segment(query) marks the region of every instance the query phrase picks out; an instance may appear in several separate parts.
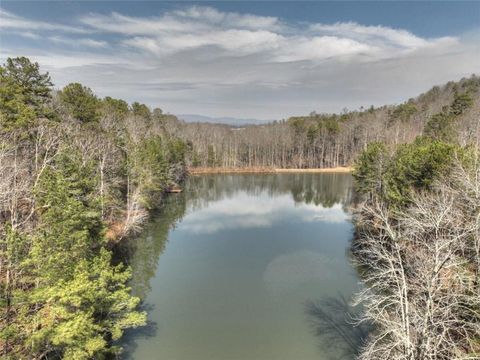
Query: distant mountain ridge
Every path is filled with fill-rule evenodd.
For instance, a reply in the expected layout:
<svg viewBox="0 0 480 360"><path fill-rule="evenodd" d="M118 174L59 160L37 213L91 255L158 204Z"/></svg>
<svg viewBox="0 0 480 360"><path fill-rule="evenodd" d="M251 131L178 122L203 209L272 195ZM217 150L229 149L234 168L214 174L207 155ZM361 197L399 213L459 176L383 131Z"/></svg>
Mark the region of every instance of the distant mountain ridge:
<svg viewBox="0 0 480 360"><path fill-rule="evenodd" d="M273 119L265 120L249 118L244 118L222 117L211 117L202 115L192 114L182 114L177 116L178 118L185 121L190 123L195 122L209 123L224 124L232 126L255 125L260 125L268 123L274 121Z"/></svg>

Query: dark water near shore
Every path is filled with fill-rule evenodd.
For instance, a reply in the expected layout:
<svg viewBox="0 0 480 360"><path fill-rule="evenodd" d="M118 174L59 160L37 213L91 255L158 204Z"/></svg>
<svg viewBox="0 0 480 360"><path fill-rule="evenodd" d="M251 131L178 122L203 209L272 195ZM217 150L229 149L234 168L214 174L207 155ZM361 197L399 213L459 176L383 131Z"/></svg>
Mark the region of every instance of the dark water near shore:
<svg viewBox="0 0 480 360"><path fill-rule="evenodd" d="M352 179L349 174L253 174L249 175L216 175L194 176L188 180L183 193L172 195L141 236L123 245L121 252L133 271L133 291L144 300L144 309L148 310L149 326L127 332L122 345L126 351L123 358L132 359L188 360L287 360L334 359L352 351L334 332L329 331L324 322L344 321L343 299L349 299L357 287L357 276L349 261L348 250L353 228L346 210L353 200Z"/></svg>

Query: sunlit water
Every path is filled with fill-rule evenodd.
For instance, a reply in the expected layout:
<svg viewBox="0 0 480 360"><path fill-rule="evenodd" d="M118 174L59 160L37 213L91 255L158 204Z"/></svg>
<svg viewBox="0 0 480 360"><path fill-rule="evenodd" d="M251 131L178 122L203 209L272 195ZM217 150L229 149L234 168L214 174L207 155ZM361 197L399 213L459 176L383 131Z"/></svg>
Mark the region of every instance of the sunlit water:
<svg viewBox="0 0 480 360"><path fill-rule="evenodd" d="M124 359L192 360L301 360L338 358L340 354L329 334L315 333L313 315L306 310L306 304L331 297L348 299L357 288L357 277L349 261L348 249L353 229L346 211L353 197L351 176L344 174L271 174L266 175L219 175L191 177L185 186L185 192L170 196L165 206L155 217L142 236L131 240L120 249L124 259L131 265L133 272L132 286L135 293L143 299L143 307L148 313L149 325L145 328L129 331L121 345L125 348Z"/></svg>

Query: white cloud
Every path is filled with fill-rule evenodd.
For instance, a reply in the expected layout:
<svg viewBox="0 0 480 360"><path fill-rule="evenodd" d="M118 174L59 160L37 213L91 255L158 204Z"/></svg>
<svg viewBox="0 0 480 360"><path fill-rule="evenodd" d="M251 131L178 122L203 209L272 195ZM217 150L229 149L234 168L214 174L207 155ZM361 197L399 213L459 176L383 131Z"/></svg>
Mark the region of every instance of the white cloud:
<svg viewBox="0 0 480 360"><path fill-rule="evenodd" d="M212 51L219 50L223 51L218 56L232 56L254 54L264 54L269 61L279 62L308 60L313 61L340 57L343 61L347 60L370 61L401 56L407 52L423 48L435 46L446 41L454 41L454 38L423 39L403 29L394 29L382 26L363 26L353 22L329 24L289 25L282 24L278 18L235 13L221 12L213 8L193 6L180 10L168 12L161 16L140 18L122 15L114 12L109 15L90 14L79 19L82 23L99 31L124 35L122 44L146 51L161 57L184 51L206 47L213 47Z"/></svg>
<svg viewBox="0 0 480 360"><path fill-rule="evenodd" d="M81 45L84 45L89 47L100 48L106 47L108 45L107 42L103 41L96 40L94 39L84 38L82 39L78 39L78 43Z"/></svg>
<svg viewBox="0 0 480 360"><path fill-rule="evenodd" d="M219 25L223 27L230 27L252 29L278 28L280 25L278 18L274 17L257 16L257 15L221 12L211 7L205 7L193 6L185 9L172 12L172 16L183 18L187 20L191 20L193 19L211 24Z"/></svg>
<svg viewBox="0 0 480 360"><path fill-rule="evenodd" d="M4 60L9 57L15 57L20 55L25 56L39 63L44 70L50 71L54 75L55 85L61 87L71 82L78 81L83 82L78 77L80 68L87 68L92 69L98 66L124 67L126 68L135 69L135 63L131 62L127 59L105 55L88 53L66 52L61 53L45 51L33 51L30 49L22 49L18 51L10 50L3 51L0 60ZM88 70L82 77L89 76ZM95 84L90 83L89 86L96 88ZM93 79L98 75L94 74Z"/></svg>
<svg viewBox="0 0 480 360"><path fill-rule="evenodd" d="M72 39L67 37L61 36L51 36L47 39L55 43L65 44L74 47L80 47L82 46L96 48L103 48L107 46L109 44L105 41L98 40L87 38L78 38Z"/></svg>
<svg viewBox="0 0 480 360"><path fill-rule="evenodd" d="M19 35L26 38L33 39L40 39L40 37L39 35L29 31L24 31L26 32L21 32Z"/></svg>
<svg viewBox="0 0 480 360"><path fill-rule="evenodd" d="M76 81L84 83L102 96L110 95L161 107L173 113L194 113L207 115L264 118L282 118L309 112L313 110L329 112L339 111L345 107L352 109L362 106L379 105L403 101L438 84L477 72L480 55L477 30L473 30L466 36L427 38L416 35L404 29L396 29L385 26L367 26L353 22L326 24L313 23L303 24L288 23L275 17L225 12L209 7L192 6L166 12L157 16L135 17L113 12L109 14L83 14L67 25L28 19L0 10L0 27L2 31L2 56L27 55L39 62L52 76L57 86L63 86L69 82ZM50 47L32 48L7 39L15 31L23 37L51 38ZM79 37L81 33L89 33L88 37Z"/></svg>
<svg viewBox="0 0 480 360"><path fill-rule="evenodd" d="M274 17L266 17L247 14L229 13L222 12L210 7L203 7L193 6L184 9L168 12L161 16L143 17L136 17L123 15L113 11L110 15L90 14L80 17L80 21L84 24L101 31L112 32L127 35L151 35L156 36L164 33L168 34L183 33L208 32L215 28L255 29L275 29L281 27L278 19Z"/></svg>
<svg viewBox="0 0 480 360"><path fill-rule="evenodd" d="M212 31L206 34L179 34L153 38L151 37L137 37L126 39L123 43L130 46L149 51L156 55L162 56L203 47L213 46L226 51L226 55L251 54L266 50L272 48L278 47L277 42L281 36L267 31L254 31L231 29L232 30Z"/></svg>
<svg viewBox="0 0 480 360"><path fill-rule="evenodd" d="M59 31L73 33L84 33L89 32L82 28L65 25L57 23L53 23L33 20L24 18L11 13L4 10L0 8L0 29L10 29L29 30L52 31Z"/></svg>
<svg viewBox="0 0 480 360"><path fill-rule="evenodd" d="M314 24L310 26L310 30L314 32L329 33L339 36L348 37L362 41L366 41L376 43L386 43L396 47L412 48L416 48L428 45L428 40L419 37L405 30L399 29L395 29L383 26L365 26L352 22L345 22L347 23L323 24Z"/></svg>

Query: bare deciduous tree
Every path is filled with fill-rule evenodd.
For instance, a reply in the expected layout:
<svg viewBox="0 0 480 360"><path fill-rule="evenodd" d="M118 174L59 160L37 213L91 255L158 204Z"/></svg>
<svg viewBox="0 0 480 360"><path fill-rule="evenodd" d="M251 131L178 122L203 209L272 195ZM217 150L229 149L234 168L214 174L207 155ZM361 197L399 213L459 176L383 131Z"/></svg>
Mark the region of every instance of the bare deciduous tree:
<svg viewBox="0 0 480 360"><path fill-rule="evenodd" d="M365 306L364 321L371 321L375 327L360 357L365 360L380 359L418 360L477 359L480 353L480 296L478 272L478 241L480 208L478 201L478 171L472 172L459 168L458 173L463 172L462 181L438 184L433 192L417 194L412 200L410 208L400 211L390 210L376 200L365 206L364 211L357 218L360 231L355 247L356 260L363 270L363 280L367 286L358 296L357 301ZM470 195L471 190L476 196Z"/></svg>

